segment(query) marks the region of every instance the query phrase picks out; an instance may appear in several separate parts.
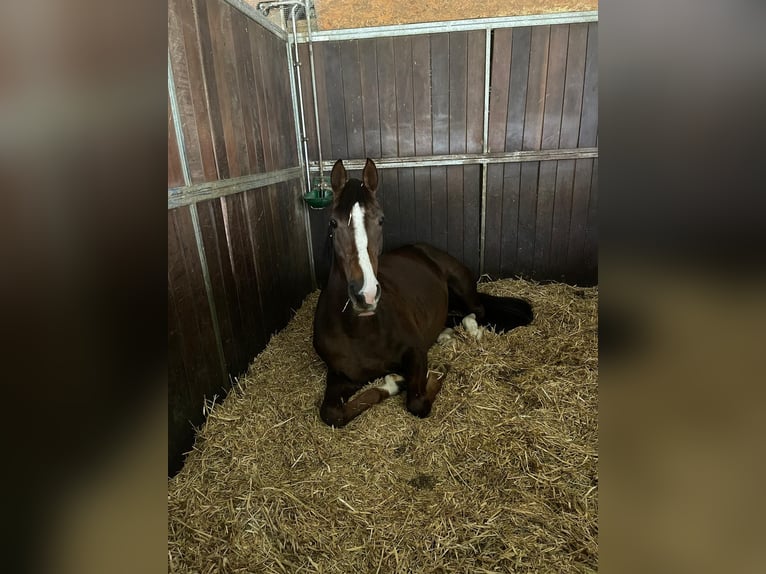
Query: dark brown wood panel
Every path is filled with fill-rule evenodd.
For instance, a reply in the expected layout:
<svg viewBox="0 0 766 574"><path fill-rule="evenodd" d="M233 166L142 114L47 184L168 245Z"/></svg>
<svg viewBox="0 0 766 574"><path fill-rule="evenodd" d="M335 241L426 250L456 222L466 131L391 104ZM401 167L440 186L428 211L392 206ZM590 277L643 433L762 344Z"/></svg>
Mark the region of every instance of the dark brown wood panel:
<svg viewBox="0 0 766 574"><path fill-rule="evenodd" d="M505 151L518 151L523 149L527 96L529 84L530 57L532 29L527 27L512 29L512 51L507 118Z"/></svg>
<svg viewBox="0 0 766 574"><path fill-rule="evenodd" d="M481 166L475 165L464 165L463 183L463 255L461 260L471 269L477 279L480 272L480 256L481 200Z"/></svg>
<svg viewBox="0 0 766 574"><path fill-rule="evenodd" d="M242 115L243 121L241 128L248 156L249 172L263 172L265 168L265 159L261 126L261 117L258 113L258 107L252 104L259 100L250 41L249 23L247 19L238 16L235 10L232 20L232 27L233 45L237 66L238 90L242 97Z"/></svg>
<svg viewBox="0 0 766 574"><path fill-rule="evenodd" d="M447 167L432 167L431 172L431 237L429 243L445 251L449 249L449 224L447 214Z"/></svg>
<svg viewBox="0 0 766 574"><path fill-rule="evenodd" d="M574 180L575 160L557 161L555 192L552 221L549 262L549 274L560 279L566 279L567 273L567 255L570 236L570 226L572 210L572 195Z"/></svg>
<svg viewBox="0 0 766 574"><path fill-rule="evenodd" d="M580 147L588 147L597 145L598 121L598 41L598 28L596 23L588 24L587 50L583 94L582 116L578 143Z"/></svg>
<svg viewBox="0 0 766 574"><path fill-rule="evenodd" d="M565 270L568 276L578 277L584 275L585 269L585 251L586 231L588 219L588 211L593 165L593 159L576 160L575 165L572 195L571 213Z"/></svg>
<svg viewBox="0 0 766 574"><path fill-rule="evenodd" d="M420 242L431 242L431 225L432 213L431 190L431 168L416 168L413 170L415 205L415 241Z"/></svg>
<svg viewBox="0 0 766 574"><path fill-rule="evenodd" d="M538 180L535 231L535 250L533 268L533 278L547 278L550 274L549 264L555 193L556 187L556 181L557 161L544 161L540 163Z"/></svg>
<svg viewBox="0 0 766 574"><path fill-rule="evenodd" d="M522 275L522 271L518 262L520 216L521 169L523 164L518 163L504 164L503 179L502 218L501 256L499 277L513 277Z"/></svg>
<svg viewBox="0 0 766 574"><path fill-rule="evenodd" d="M588 210L586 225L586 231L584 255L584 269L590 279L595 282L597 278L598 260L598 226L597 219L598 197L598 157L593 162Z"/></svg>
<svg viewBox="0 0 766 574"><path fill-rule="evenodd" d="M486 50L486 34L484 30L478 30L467 33L467 66L466 91L466 152L471 153L481 153L483 149L484 101L485 54Z"/></svg>
<svg viewBox="0 0 766 574"><path fill-rule="evenodd" d="M240 303L234 279L222 205L221 199L196 203L200 225L200 231L203 242L217 316L222 345L227 365L227 372L236 374L245 370L252 356L248 353L250 349L242 342L247 340L239 310Z"/></svg>
<svg viewBox="0 0 766 574"><path fill-rule="evenodd" d="M403 244L409 244L417 241L417 220L418 214L416 202L416 194L413 168L398 169L399 215L401 220L399 241Z"/></svg>
<svg viewBox="0 0 766 574"><path fill-rule="evenodd" d="M330 138L330 145L329 149L330 157L334 159L348 158L348 147L346 135L346 119L340 46L340 42L330 42L325 47L324 53L325 57L325 70L329 75L326 79L326 85L328 105L328 119Z"/></svg>
<svg viewBox="0 0 766 574"><path fill-rule="evenodd" d="M215 159L202 61L200 54L200 36L197 24L195 2L188 0L170 0L168 4L168 41L170 60L173 73L177 103L180 115L183 119L182 126L186 154L191 182L196 183L215 180L217 176L217 169ZM204 8L201 14L207 14Z"/></svg>
<svg viewBox="0 0 766 574"><path fill-rule="evenodd" d="M344 103L347 144L347 151L348 157L364 157L365 153L364 138L364 123L362 101L362 92L360 62L360 56L358 46L358 41L340 42L340 51L342 71L342 83L344 98Z"/></svg>
<svg viewBox="0 0 766 574"><path fill-rule="evenodd" d="M434 154L445 154L450 152L450 60L449 56L450 44L450 34L435 34L430 36L431 52L431 99L432 121L432 150ZM446 182L446 171L444 175Z"/></svg>
<svg viewBox="0 0 766 574"><path fill-rule="evenodd" d="M534 270L534 259L537 210L538 181L540 162L526 162L521 164L520 175L518 226L517 247L517 265L520 275L531 278Z"/></svg>
<svg viewBox="0 0 766 574"><path fill-rule="evenodd" d="M396 82L396 71L393 38L377 38L376 43L376 49L378 76L378 97L380 112L381 157L396 157L398 153Z"/></svg>
<svg viewBox="0 0 766 574"><path fill-rule="evenodd" d="M449 153L466 153L467 116L467 96L468 58L467 54L468 32L455 32L449 34Z"/></svg>
<svg viewBox="0 0 766 574"><path fill-rule="evenodd" d="M558 149L561 129L568 46L569 32L569 26L551 26L550 33L548 62L547 66L541 149Z"/></svg>
<svg viewBox="0 0 766 574"><path fill-rule="evenodd" d="M584 77L587 42L588 24L572 24L570 28L568 47L564 97L562 115L561 134L559 144L561 148L577 148L582 110Z"/></svg>
<svg viewBox="0 0 766 574"><path fill-rule="evenodd" d="M376 39L364 39L359 41L360 67L361 92L362 96L363 129L365 157L376 158L381 157L381 132L380 111L378 95L379 88L378 81Z"/></svg>
<svg viewBox="0 0 766 574"><path fill-rule="evenodd" d="M500 164L489 164L487 168L486 206L485 227L484 272L494 278L499 277L501 266L501 244L503 235L502 206L504 189L503 184L503 176L504 166Z"/></svg>
<svg viewBox="0 0 766 574"><path fill-rule="evenodd" d="M403 156L412 156L415 152L414 117L413 70L412 39L408 36L393 38L395 65L395 72L397 123L397 133L398 155Z"/></svg>
<svg viewBox="0 0 766 574"><path fill-rule="evenodd" d="M490 105L488 125L488 151L493 152L504 151L505 145L511 65L512 29L492 30L492 56L490 76ZM498 174L498 170L491 170L494 177ZM494 187L495 191L499 191L500 187Z"/></svg>
<svg viewBox="0 0 766 574"><path fill-rule="evenodd" d="M523 140L523 150L538 150L541 146L547 78L547 72L550 32L551 26L541 26L532 28L528 82L525 113Z"/></svg>
<svg viewBox="0 0 766 574"><path fill-rule="evenodd" d="M432 140L431 93L431 45L429 36L414 36L412 40L413 105L415 148L414 155L430 155L432 151Z"/></svg>

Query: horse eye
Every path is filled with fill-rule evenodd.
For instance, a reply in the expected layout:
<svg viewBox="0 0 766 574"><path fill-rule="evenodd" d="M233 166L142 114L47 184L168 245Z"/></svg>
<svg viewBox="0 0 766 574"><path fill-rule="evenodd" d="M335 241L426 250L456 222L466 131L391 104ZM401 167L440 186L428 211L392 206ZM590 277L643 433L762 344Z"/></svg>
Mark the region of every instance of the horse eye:
<svg viewBox="0 0 766 574"><path fill-rule="evenodd" d="M379 225L381 225L381 227L384 223L385 218L383 217L382 216L379 220Z"/></svg>
<svg viewBox="0 0 766 574"><path fill-rule="evenodd" d="M330 226L333 228L337 228L337 226L338 224L336 219L332 218L330 221Z"/></svg>

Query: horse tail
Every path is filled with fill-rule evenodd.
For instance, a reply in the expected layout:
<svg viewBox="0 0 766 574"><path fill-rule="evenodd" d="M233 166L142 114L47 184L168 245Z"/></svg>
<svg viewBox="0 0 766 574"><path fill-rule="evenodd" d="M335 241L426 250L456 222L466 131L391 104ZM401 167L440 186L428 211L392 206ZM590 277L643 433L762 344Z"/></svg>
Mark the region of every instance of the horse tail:
<svg viewBox="0 0 766 574"><path fill-rule="evenodd" d="M480 300L485 310L485 315L481 323L492 326L499 332L508 331L517 327L527 325L533 320L534 315L530 303L522 299L510 297L500 297L491 295L484 293L479 293Z"/></svg>

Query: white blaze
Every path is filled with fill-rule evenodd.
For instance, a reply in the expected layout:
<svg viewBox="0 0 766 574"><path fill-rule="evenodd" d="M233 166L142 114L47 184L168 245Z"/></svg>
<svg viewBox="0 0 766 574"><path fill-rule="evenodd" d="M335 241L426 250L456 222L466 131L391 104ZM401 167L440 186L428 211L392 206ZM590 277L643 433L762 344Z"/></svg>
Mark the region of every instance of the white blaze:
<svg viewBox="0 0 766 574"><path fill-rule="evenodd" d="M357 249L359 264L363 273L363 285L361 291L367 304L374 304L378 286L378 283L374 273L368 251L367 252L368 241L364 219L364 208L359 205L359 203L355 203L351 211L351 221L353 225L354 238Z"/></svg>

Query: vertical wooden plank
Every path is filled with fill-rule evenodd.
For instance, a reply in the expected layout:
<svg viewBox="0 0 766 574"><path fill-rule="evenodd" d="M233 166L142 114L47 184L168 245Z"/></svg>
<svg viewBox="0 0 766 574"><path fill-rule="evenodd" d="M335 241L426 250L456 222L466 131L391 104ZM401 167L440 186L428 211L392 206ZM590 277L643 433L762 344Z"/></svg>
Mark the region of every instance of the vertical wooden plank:
<svg viewBox="0 0 766 574"><path fill-rule="evenodd" d="M432 151L431 85L431 62L430 39L428 35L412 36L412 68L414 132L415 142L415 155L430 155ZM421 176L426 172L420 172Z"/></svg>
<svg viewBox="0 0 766 574"><path fill-rule="evenodd" d="M315 69L318 109L318 114L320 121L319 130L320 128L319 140L321 144L323 155L323 160L333 159L331 160L343 159L336 156L332 153L329 120L329 109L327 89L327 80L326 51L327 43L323 42L318 42L313 45L315 56Z"/></svg>
<svg viewBox="0 0 766 574"><path fill-rule="evenodd" d="M585 263L584 259L589 200L593 167L593 159L575 160L575 166L572 193L571 212L569 234L569 241L567 247L566 270L569 276L580 281L585 275Z"/></svg>
<svg viewBox="0 0 766 574"><path fill-rule="evenodd" d="M449 57L450 34L443 33L430 35L431 53L431 83L432 87L431 94L432 120L432 154L445 154L450 153L449 139L450 135L450 87L449 78L450 74ZM446 183L446 171L444 177ZM431 208L436 209L435 205Z"/></svg>
<svg viewBox="0 0 766 574"><path fill-rule="evenodd" d="M325 47L325 61L326 69L329 74L326 85L328 102L328 120L330 136L330 156L343 159L348 158L348 148L346 136L346 117L343 90L342 66L339 42L328 42Z"/></svg>
<svg viewBox="0 0 766 574"><path fill-rule="evenodd" d="M564 89L565 84L569 29L568 25L551 26L550 34L548 62L546 82L541 149L558 149L561 130Z"/></svg>
<svg viewBox="0 0 766 574"><path fill-rule="evenodd" d="M521 173L522 163L512 163L504 165L503 176L502 222L501 259L501 277L508 277L516 276L522 273L518 261L519 225L519 220Z"/></svg>
<svg viewBox="0 0 766 574"><path fill-rule="evenodd" d="M242 347L243 331L238 308L239 302L235 285L221 204L221 200L217 199L197 203L201 234L205 251L211 285L213 293L222 345L227 365L227 373L238 374L247 368L249 358Z"/></svg>
<svg viewBox="0 0 766 574"><path fill-rule="evenodd" d="M523 146L523 140L526 110L530 61L531 39L531 27L512 29L512 51L506 132L505 151L520 151Z"/></svg>
<svg viewBox="0 0 766 574"><path fill-rule="evenodd" d="M224 197L222 203L227 228L232 270L238 303L239 320L242 324L243 350L250 357L267 342L262 317L261 289L253 259L253 248L249 231L249 216L243 193Z"/></svg>
<svg viewBox="0 0 766 574"><path fill-rule="evenodd" d="M234 55L237 67L238 90L240 101L243 102L242 109L242 123L239 127L247 151L248 161L248 173L264 172L264 157L262 140L256 134L260 135L259 119L253 110L256 93L252 57L248 27L257 25L251 22L243 15L235 10L232 14L232 31Z"/></svg>
<svg viewBox="0 0 766 574"><path fill-rule="evenodd" d="M216 66L214 62L214 49L210 25L209 6L216 0L194 0L197 11L197 21L200 46L200 52L202 56L202 68L205 80L205 88L214 154L217 175L219 179L228 179L230 176L219 94L218 84L225 80L218 77Z"/></svg>
<svg viewBox="0 0 766 574"><path fill-rule="evenodd" d="M386 169L384 170L379 170L380 184L377 196L385 215L384 249L389 250L397 247L403 244L401 237L402 217L400 213L399 200L399 169Z"/></svg>
<svg viewBox="0 0 766 574"><path fill-rule="evenodd" d="M168 471L169 475L175 474L183 465L184 454L191 449L194 439L193 424L199 424L197 420L190 420L190 416L196 411L201 419L201 411L193 407L190 394L190 376L186 370L183 358L182 334L180 326L179 314L173 294L174 289L170 275L168 273L168 363L167 367L168 427Z"/></svg>
<svg viewBox="0 0 766 574"><path fill-rule="evenodd" d="M557 168L551 234L550 256L549 265L551 277L560 280L565 280L568 272L567 267L567 258L572 207L572 194L574 179L575 160L559 160Z"/></svg>
<svg viewBox="0 0 766 574"><path fill-rule="evenodd" d="M435 246L445 251L448 251L449 245L449 227L447 207L447 167L432 167L430 176L431 184L431 235L430 242ZM434 139L434 145L436 146L438 140Z"/></svg>
<svg viewBox="0 0 766 574"><path fill-rule="evenodd" d="M395 80L398 152L400 156L411 156L415 154L414 119L413 69L412 42L410 36L401 36L393 39Z"/></svg>
<svg viewBox="0 0 766 574"><path fill-rule="evenodd" d="M270 209L269 197L272 185L261 188L247 191L242 194L246 212L247 233L252 251L250 255L255 266L258 289L261 295L261 310L260 319L263 323L267 342L280 323L281 312L279 308L280 296L279 290L282 262L277 251L274 223Z"/></svg>
<svg viewBox="0 0 766 574"><path fill-rule="evenodd" d="M175 129L175 123L172 117L170 99L168 95L168 187L176 187L184 185L184 179L181 164L179 149Z"/></svg>
<svg viewBox="0 0 766 574"><path fill-rule="evenodd" d="M556 173L557 161L542 161L539 168L535 232L533 276L538 279L550 279L549 261L553 213L556 184Z"/></svg>
<svg viewBox="0 0 766 574"><path fill-rule="evenodd" d="M431 242L431 229L432 209L431 186L431 168L414 168L413 172L415 201L415 219L414 223L415 231L415 241L420 242Z"/></svg>
<svg viewBox="0 0 766 574"><path fill-rule="evenodd" d="M586 274L586 280L588 284L597 283L598 265L598 224L597 220L598 198L598 158L594 158L593 163L586 227L586 233L584 255L584 259Z"/></svg>
<svg viewBox="0 0 766 574"><path fill-rule="evenodd" d="M522 162L520 173L519 202L517 249L517 268L520 274L525 277L531 277L534 267L534 254L537 201L538 178L540 162Z"/></svg>
<svg viewBox="0 0 766 574"><path fill-rule="evenodd" d="M481 214L481 165L465 165L463 171L463 263L470 268L475 277L479 277L480 263L480 236Z"/></svg>
<svg viewBox="0 0 766 574"><path fill-rule="evenodd" d="M570 24L569 43L567 53L566 75L562 116L562 125L559 146L564 149L577 147L582 109L582 105L588 24Z"/></svg>
<svg viewBox="0 0 766 574"><path fill-rule="evenodd" d="M488 164L487 170L486 210L485 229L484 273L495 279L500 277L500 264L501 242L503 232L502 223L503 177L504 164ZM502 125L503 140L504 142L504 121Z"/></svg>
<svg viewBox="0 0 766 574"><path fill-rule="evenodd" d="M204 279L198 254L190 212L188 206L168 211L168 274L169 288L178 312L178 325L182 340L183 358L188 376L189 392L192 401L201 404L203 397L222 387L227 382L221 378L226 369L220 363L219 353L215 352L216 346L212 315L208 301Z"/></svg>
<svg viewBox="0 0 766 574"><path fill-rule="evenodd" d="M263 170L268 171L275 164L274 153L270 141L269 113L267 107L266 83L265 78L268 74L262 67L262 47L266 32L261 26L253 25L249 27L249 41L252 58L252 72L255 85L254 98L251 106L254 117L254 125L258 126L255 137L258 142L257 146L263 151Z"/></svg>
<svg viewBox="0 0 766 574"><path fill-rule="evenodd" d="M449 34L449 153L466 153L467 101L466 97L468 60L467 59L467 32L454 32Z"/></svg>
<svg viewBox="0 0 766 574"><path fill-rule="evenodd" d="M224 140L229 172L229 177L236 177L247 174L249 169L249 162L245 142L241 136L242 114L241 104L237 87L238 83L236 65L232 48L232 32L231 28L232 8L227 4L223 4L217 0L208 0L208 12L213 54L213 64L218 75L216 86L218 91L218 103L220 107Z"/></svg>
<svg viewBox="0 0 766 574"><path fill-rule="evenodd" d="M578 143L579 147L591 147L597 145L598 121L598 64L597 60L598 54L598 28L597 23L589 23L588 27L587 50L586 56L582 111L579 139Z"/></svg>
<svg viewBox="0 0 766 574"><path fill-rule="evenodd" d="M399 211L400 223L400 232L399 239L402 244L409 244L417 241L417 225L419 214L417 209L415 184L413 168L403 168L398 170Z"/></svg>
<svg viewBox="0 0 766 574"><path fill-rule="evenodd" d="M483 149L484 99L486 34L484 30L475 30L467 33L467 65L466 88L466 152L471 153L481 153Z"/></svg>
<svg viewBox="0 0 766 574"><path fill-rule="evenodd" d="M360 59L357 40L351 40L340 43L340 54L341 60L347 146L347 153L349 158L364 158L364 127L361 90L361 82Z"/></svg>
<svg viewBox="0 0 766 574"><path fill-rule="evenodd" d="M464 190L463 186L464 166L447 166L446 171L447 200L446 204L448 237L447 235L447 252L463 262L464 256Z"/></svg>
<svg viewBox="0 0 766 574"><path fill-rule="evenodd" d="M378 84L376 40L369 38L359 40L360 67L362 102L362 107L364 130L364 142L365 150L364 157L369 157L375 159L381 157L381 130L378 94Z"/></svg>
<svg viewBox="0 0 766 574"><path fill-rule="evenodd" d="M396 157L398 153L397 130L396 73L393 40L389 38L376 38L376 48L378 72L378 98L380 111L381 157Z"/></svg>
<svg viewBox="0 0 766 574"><path fill-rule="evenodd" d="M550 26L539 26L532 28L530 58L523 141L523 150L540 150L541 143L545 100L549 43L550 35Z"/></svg>
<svg viewBox="0 0 766 574"><path fill-rule="evenodd" d="M332 248L331 243L328 237L329 215L329 209L309 209L310 229L312 240L316 284L322 289L326 284L326 281L329 275Z"/></svg>
<svg viewBox="0 0 766 574"><path fill-rule="evenodd" d="M512 46L512 28L492 30L492 56L490 78L490 104L488 128L488 152L504 151L505 146L511 64ZM488 177L498 177L503 169L488 170ZM497 186L492 189L499 192L501 187ZM495 259L493 254L489 259ZM487 256L485 252L485 265Z"/></svg>
<svg viewBox="0 0 766 574"><path fill-rule="evenodd" d="M291 125L287 130L282 128L282 123L286 113L284 94L280 89L281 85L281 79L287 67L281 58L284 54L283 49L275 49L274 36L269 32L260 26L255 26L257 32L261 70L261 79L264 88L265 110L265 119L267 123L267 130L263 132L264 146L270 146L272 163L265 166L266 171L273 171L285 167L285 152L287 148L286 137L288 133L294 133L294 129Z"/></svg>
<svg viewBox="0 0 766 574"><path fill-rule="evenodd" d="M272 55L273 76L276 82L277 98L276 102L278 107L277 119L280 121L278 129L281 158L278 169L283 169L298 165L298 142L295 135L295 116L293 106L293 98L290 86L290 68L288 64L285 44L273 35L270 36L270 43Z"/></svg>
<svg viewBox="0 0 766 574"><path fill-rule="evenodd" d="M211 132L205 83L200 52L198 25L193 2L188 0L170 0L168 4L168 43L175 84L177 102L180 115L183 119L181 128L183 132L190 177L193 183L216 180L217 172ZM207 21L202 21L202 26L207 28ZM203 18L207 12L202 12Z"/></svg>

